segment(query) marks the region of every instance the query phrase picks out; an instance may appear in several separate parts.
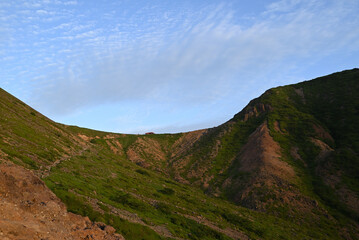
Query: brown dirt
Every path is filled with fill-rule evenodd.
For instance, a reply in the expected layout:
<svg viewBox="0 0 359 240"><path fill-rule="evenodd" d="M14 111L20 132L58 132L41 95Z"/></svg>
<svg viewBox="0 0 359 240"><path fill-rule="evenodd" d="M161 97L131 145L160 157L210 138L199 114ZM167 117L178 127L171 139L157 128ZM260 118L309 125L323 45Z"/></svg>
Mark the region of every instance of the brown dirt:
<svg viewBox="0 0 359 240"><path fill-rule="evenodd" d="M9 162L0 164L0 238L6 240L41 240L45 239L50 240L67 240L78 239L85 240L89 239L104 240L118 240L125 239L120 235L115 233L115 229L102 223L95 223L90 221L87 217L83 217L67 212L65 206L46 186L43 182L30 171Z"/></svg>
<svg viewBox="0 0 359 240"><path fill-rule="evenodd" d="M82 134L78 134L78 138L79 137L83 140L87 142L91 140L92 138Z"/></svg>
<svg viewBox="0 0 359 240"><path fill-rule="evenodd" d="M180 156L187 152L193 145L207 130L197 130L199 131L194 131L186 133L184 133L182 137L181 137L173 144L172 149L171 158L175 158L178 156Z"/></svg>
<svg viewBox="0 0 359 240"><path fill-rule="evenodd" d="M143 167L148 168L161 172L165 171L162 166L166 163L166 153L162 149L161 145L157 141L147 137L139 137L135 143L131 145L127 151L127 155L129 160Z"/></svg>
<svg viewBox="0 0 359 240"><path fill-rule="evenodd" d="M321 139L325 140L331 143L334 143L334 139L332 137L322 126L313 124L313 129L315 132L317 137Z"/></svg>
<svg viewBox="0 0 359 240"><path fill-rule="evenodd" d="M109 134L105 136L104 139L114 139L118 136L114 134L113 134Z"/></svg>
<svg viewBox="0 0 359 240"><path fill-rule="evenodd" d="M259 168L261 172L265 174L269 174L277 176L284 179L293 178L294 176L294 172L292 168L286 163L280 160L281 152L279 144L273 140L269 133L269 131L266 121L262 125L257 128L255 132L251 134L247 143L242 149L240 157L241 166L239 170L249 172L253 171Z"/></svg>
<svg viewBox="0 0 359 240"><path fill-rule="evenodd" d="M207 132L205 128L204 130L192 131L193 132L184 133L182 137L181 137L172 145L170 158L167 164L168 169L171 169L174 179L180 183L189 184L188 180L181 176L185 168L189 163L192 156L190 152L194 144L200 139L203 134Z"/></svg>
<svg viewBox="0 0 359 240"><path fill-rule="evenodd" d="M311 138L311 140L314 144L320 148L320 152L316 159L320 161L324 159L330 155L334 150L325 143L319 139Z"/></svg>
<svg viewBox="0 0 359 240"><path fill-rule="evenodd" d="M106 140L107 145L109 146L111 150L114 154L122 156L123 155L124 155L123 147L122 146L118 140L114 140L110 141L111 140ZM109 138L107 139L112 139L110 138Z"/></svg>
<svg viewBox="0 0 359 240"><path fill-rule="evenodd" d="M174 155L175 157L170 160L172 170L175 180L184 183L189 183L187 179L193 179L191 184L199 187L208 188L210 187L210 181L215 177L209 170L212 166L212 160L217 156L222 144L220 140L222 137L232 130L233 122L230 121L225 124L225 126L215 133L215 143L210 151L206 156L202 156L199 160L195 162L191 162L191 158L193 157L193 154L198 154L194 147L196 142L201 139L202 136L206 134L213 134L209 131L213 131L215 129L208 129L197 131L192 132L185 135L183 139L179 139L179 141L187 140L188 142L180 146L180 154ZM229 166L229 165L224 166L220 173L225 172ZM234 159L231 159L227 162L230 162ZM211 193L215 195L214 191Z"/></svg>
<svg viewBox="0 0 359 240"><path fill-rule="evenodd" d="M243 109L241 113L243 114L242 121L246 121L250 118L258 116L260 114L271 110L271 106L266 104L260 103L259 103L254 106L250 105Z"/></svg>
<svg viewBox="0 0 359 240"><path fill-rule="evenodd" d="M266 121L250 135L247 143L242 148L238 158L236 160L239 166L236 172L249 173L249 179L242 181L241 178L237 179L228 178L223 185L224 188L233 187L238 190L233 200L249 208L261 211L266 211L267 206L279 206L283 204L291 205L295 205L297 209L307 212L317 206L316 202L304 196L296 189L291 186L297 179L293 168L287 163L281 160L281 150L279 144L273 140L269 133L269 130Z"/></svg>

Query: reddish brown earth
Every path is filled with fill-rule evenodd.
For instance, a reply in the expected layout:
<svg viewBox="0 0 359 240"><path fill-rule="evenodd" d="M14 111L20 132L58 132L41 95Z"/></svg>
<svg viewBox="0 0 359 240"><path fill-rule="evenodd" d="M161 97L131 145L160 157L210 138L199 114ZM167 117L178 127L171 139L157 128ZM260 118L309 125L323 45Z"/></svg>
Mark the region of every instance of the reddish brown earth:
<svg viewBox="0 0 359 240"><path fill-rule="evenodd" d="M161 164L162 166L165 162L166 158L166 154L162 149L160 144L155 140L145 137L141 137L143 138L138 138L134 144L129 148L127 152L127 156L129 160L143 167L150 168L160 172L162 171ZM153 161L146 161L146 159L150 159Z"/></svg>
<svg viewBox="0 0 359 240"><path fill-rule="evenodd" d="M20 240L58 240L62 239L67 240L78 239L85 240L89 239L100 240L121 240L125 238L116 233L114 228L98 222L92 222L87 218L67 212L65 205L49 190L42 180L35 176L32 172L14 164L7 162L0 164L0 239L7 240L13 239Z"/></svg>
<svg viewBox="0 0 359 240"><path fill-rule="evenodd" d="M239 190L234 197L234 200L252 209L263 210L276 199L287 204L296 204L298 207L308 202L301 199L301 203L297 200L300 196L289 185L294 182L296 177L293 168L279 158L281 158L281 150L279 144L273 140L269 133L267 122L263 122L250 136L247 143L243 147L237 160L239 162L237 171L249 175L247 180L244 185L242 180L229 178L225 181L223 187L237 186ZM262 199L268 193L272 194L271 198L267 200ZM303 208L307 208L309 206L303 206Z"/></svg>

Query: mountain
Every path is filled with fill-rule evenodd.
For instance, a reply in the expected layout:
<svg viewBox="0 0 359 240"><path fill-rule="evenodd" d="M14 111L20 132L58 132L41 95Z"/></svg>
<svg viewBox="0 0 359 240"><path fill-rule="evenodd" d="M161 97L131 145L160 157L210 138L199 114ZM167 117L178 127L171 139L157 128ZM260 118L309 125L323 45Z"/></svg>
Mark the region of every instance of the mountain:
<svg viewBox="0 0 359 240"><path fill-rule="evenodd" d="M227 122L214 128L175 134L132 135L103 132L55 123L4 91L0 90L0 158L4 167L15 165L32 170L31 174L38 176L67 207L68 211L88 217L93 221L108 224L127 239L359 239L359 132L357 128L359 121L359 69L352 69L296 84L271 89L252 101L240 112Z"/></svg>
<svg viewBox="0 0 359 240"><path fill-rule="evenodd" d="M177 172L193 184L201 186L211 193L218 195L223 195L235 202L252 209L267 210L269 206L284 205L291 205L305 209L318 208L316 197L338 208L345 208L357 217L359 213L358 188L357 182L359 170L358 166L359 134L357 127L359 120L359 97L357 93L359 89L359 71L354 69L310 81L269 90L260 97L250 102L243 111L235 115L233 119L218 127L208 130L192 148L172 161L185 167ZM333 192L337 197L331 196L329 192ZM263 198L271 201L263 201Z"/></svg>

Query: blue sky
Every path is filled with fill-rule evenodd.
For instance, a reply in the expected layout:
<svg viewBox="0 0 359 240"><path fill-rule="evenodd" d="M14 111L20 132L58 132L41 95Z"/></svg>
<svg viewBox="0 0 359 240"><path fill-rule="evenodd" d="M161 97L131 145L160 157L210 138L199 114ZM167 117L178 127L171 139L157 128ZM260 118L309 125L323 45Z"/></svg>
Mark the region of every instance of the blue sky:
<svg viewBox="0 0 359 240"><path fill-rule="evenodd" d="M243 1L157 0L147 1L125 0L121 1L97 0L17 0L11 1L1 0L0 5L0 86L55 121L101 130L126 133L163 132L180 132L216 126L228 120L249 102L269 88L294 83L343 70L358 67L359 59L359 0L317 0Z"/></svg>

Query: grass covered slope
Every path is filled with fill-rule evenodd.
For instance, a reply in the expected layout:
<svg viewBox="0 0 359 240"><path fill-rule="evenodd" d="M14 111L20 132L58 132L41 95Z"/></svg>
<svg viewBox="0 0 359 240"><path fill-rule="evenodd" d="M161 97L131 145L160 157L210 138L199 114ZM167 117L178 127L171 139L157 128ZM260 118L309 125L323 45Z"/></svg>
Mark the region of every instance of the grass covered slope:
<svg viewBox="0 0 359 240"><path fill-rule="evenodd" d="M36 172L71 211L111 225L127 239L329 239L358 239L358 133L356 129L359 113L358 91L359 69L354 69L310 81L288 86L271 89L258 98L253 100L231 120L215 128L177 134L134 135L108 133L58 124L43 116L2 90L0 102L0 157L7 161L12 161Z"/></svg>
<svg viewBox="0 0 359 240"><path fill-rule="evenodd" d="M55 160L67 157L82 149L86 143L80 138L68 131L66 126L54 122L42 115L19 100L9 94L0 88L0 156L25 167L38 170L43 169L52 164Z"/></svg>

